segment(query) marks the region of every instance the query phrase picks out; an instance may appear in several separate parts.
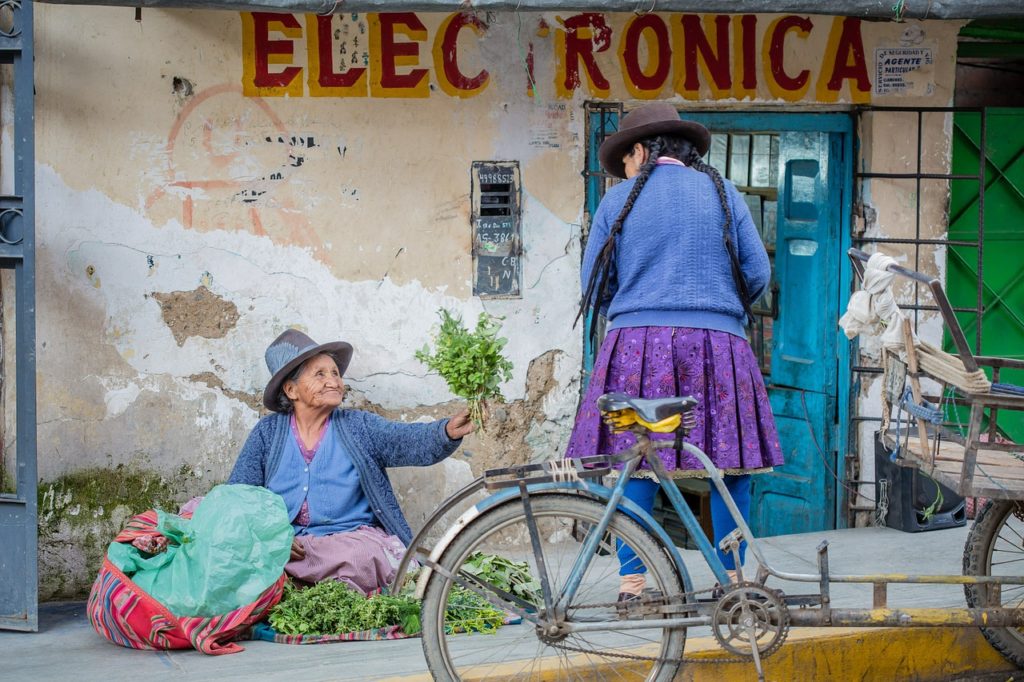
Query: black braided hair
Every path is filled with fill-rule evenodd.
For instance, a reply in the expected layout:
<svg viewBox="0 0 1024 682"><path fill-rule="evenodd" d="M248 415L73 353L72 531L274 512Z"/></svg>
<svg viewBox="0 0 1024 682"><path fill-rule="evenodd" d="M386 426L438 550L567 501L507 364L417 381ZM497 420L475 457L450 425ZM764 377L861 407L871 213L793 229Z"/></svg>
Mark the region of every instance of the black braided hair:
<svg viewBox="0 0 1024 682"><path fill-rule="evenodd" d="M604 302L609 273L614 256L616 237L621 231L625 220L661 156L671 157L681 161L692 168L709 176L714 183L724 216L723 241L730 259L732 274L744 309L749 320L753 320L749 291L743 278L738 256L731 237L732 214L723 179L718 170L703 161L699 152L688 139L680 136L665 135L641 140L640 144L646 149L648 155L618 216L610 228L608 237L597 258L574 322L585 316L588 306L592 305L595 311L589 321L586 331L586 336L595 342L597 312Z"/></svg>
<svg viewBox="0 0 1024 682"><path fill-rule="evenodd" d="M587 324L586 337L595 342L597 316L605 298L611 265L614 259L616 237L621 231L625 220L655 167L659 156L663 154L664 142L663 137L641 140L642 145L647 151L647 157L634 180L634 184L619 214L610 227L609 234L597 258L579 308L574 324L585 316L588 306L593 304L594 312Z"/></svg>
<svg viewBox="0 0 1024 682"><path fill-rule="evenodd" d="M716 168L704 162L698 151L691 147L688 158L682 159L688 166L709 176L712 180L716 189L724 216L723 237L724 244L730 260L732 275L748 322L753 322L754 318L748 287L743 276L738 254L732 240L732 217L729 200L722 176Z"/></svg>

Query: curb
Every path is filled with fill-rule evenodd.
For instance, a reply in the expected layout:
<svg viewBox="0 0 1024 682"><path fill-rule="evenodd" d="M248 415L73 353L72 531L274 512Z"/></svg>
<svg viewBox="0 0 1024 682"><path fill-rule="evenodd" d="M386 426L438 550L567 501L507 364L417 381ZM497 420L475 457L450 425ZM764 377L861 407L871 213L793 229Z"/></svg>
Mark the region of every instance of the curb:
<svg viewBox="0 0 1024 682"><path fill-rule="evenodd" d="M972 676L1016 671L1016 667L992 648L977 627L904 628L794 628L782 648L763 662L766 682L787 682L793 680L830 680L838 682L876 680L898 680L918 682L939 682L967 675ZM757 681L753 663L714 664L712 660L726 655L711 636L687 641L687 654L709 660L685 666L676 679L681 682L703 682L713 680Z"/></svg>
<svg viewBox="0 0 1024 682"><path fill-rule="evenodd" d="M891 681L938 682L965 677L975 677L1006 672L1008 680L1017 669L993 649L976 627L907 627L903 628L801 628L792 630L783 647L763 662L766 682L788 682L798 680L827 680L837 682ZM702 660L684 665L677 678L677 682L708 682L713 681L756 682L757 676L752 663L714 663L715 659L729 656L711 636L687 639L685 654ZM430 682L433 678L427 673L389 678L392 682ZM486 680L510 679L491 669ZM625 673L623 667L609 665L608 673ZM589 673L600 672L588 666Z"/></svg>

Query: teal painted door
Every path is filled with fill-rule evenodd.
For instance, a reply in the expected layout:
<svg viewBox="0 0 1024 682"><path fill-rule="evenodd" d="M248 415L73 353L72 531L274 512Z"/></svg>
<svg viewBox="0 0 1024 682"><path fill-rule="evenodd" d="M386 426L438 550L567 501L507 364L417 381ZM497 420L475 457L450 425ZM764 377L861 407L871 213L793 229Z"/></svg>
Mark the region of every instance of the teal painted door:
<svg viewBox="0 0 1024 682"><path fill-rule="evenodd" d="M754 476L750 523L755 535L764 536L836 528L837 445L837 401L847 388L838 386L839 355L847 346L838 344L837 315L850 284L839 257L848 246L852 180L851 123L848 116L819 114L712 114L685 115L706 125L714 135L709 161L727 176L745 196L773 262L773 282L769 290L755 305L756 321L748 335L762 368L786 462L771 473ZM606 112L592 116L588 177L588 210L595 210L606 181L596 166L596 150L602 135L617 130L617 119ZM590 368L592 349L587 348L586 367Z"/></svg>
<svg viewBox="0 0 1024 682"><path fill-rule="evenodd" d="M837 394L836 319L838 303L839 241L842 148L840 136L818 131L781 132L780 137L779 180L774 271L779 284L778 316L772 327L770 372L765 377L786 463L769 474L754 477L751 521L757 535L772 535L835 528L835 482L829 473L836 470L833 437Z"/></svg>

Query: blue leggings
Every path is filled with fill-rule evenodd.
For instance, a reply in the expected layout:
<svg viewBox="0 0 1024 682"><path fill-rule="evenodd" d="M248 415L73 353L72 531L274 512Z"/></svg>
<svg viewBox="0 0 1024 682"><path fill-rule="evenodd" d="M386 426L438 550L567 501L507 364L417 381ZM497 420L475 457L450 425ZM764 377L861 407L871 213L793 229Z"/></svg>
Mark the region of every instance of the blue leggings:
<svg viewBox="0 0 1024 682"><path fill-rule="evenodd" d="M732 554L725 554L718 546L720 540L734 530L737 526L716 487L710 484L710 504L713 532L713 545L726 570L735 570L735 564ZM634 478L627 483L624 495L650 514L653 510L655 498L660 487L657 481L644 478ZM745 520L749 518L751 476L747 475L725 475L724 481L742 516ZM620 575L646 573L647 569L629 546L617 540L617 553L620 564ZM741 563L745 555L746 542L742 542L739 551Z"/></svg>

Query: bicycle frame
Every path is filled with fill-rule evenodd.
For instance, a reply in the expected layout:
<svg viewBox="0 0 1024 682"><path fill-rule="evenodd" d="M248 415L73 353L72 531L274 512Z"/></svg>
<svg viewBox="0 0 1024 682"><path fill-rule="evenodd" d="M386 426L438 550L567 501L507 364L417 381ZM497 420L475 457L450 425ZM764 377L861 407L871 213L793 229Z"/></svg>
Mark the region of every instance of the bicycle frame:
<svg viewBox="0 0 1024 682"><path fill-rule="evenodd" d="M492 470L444 502L413 541L396 574L393 591L401 585L414 553L425 554L421 543L440 518L481 489L497 491L463 513L426 557L421 559L426 567L418 583L417 596L421 597L431 570L443 571L437 562L456 535L476 518L496 506L518 498L522 502L536 552L540 540L529 512L531 496L557 492L582 492L605 502L605 509L598 523L589 531L560 594L552 595L543 576L546 613L564 614L581 582L615 513L624 512L636 519L663 544L680 573L686 591L690 589L690 578L679 552L661 525L624 495L625 485L645 455L666 496L720 584L728 585L730 576L686 501L657 456L651 456L658 445L639 427L633 430L638 439L636 445L623 453ZM1024 585L1024 576L877 574L853 575L831 574L826 541L817 548L819 573L809 574L780 571L771 566L729 492L720 472L701 449L683 442L683 448L701 462L738 528L722 541L722 549L738 553L739 544L745 540L758 565L754 582L763 585L769 577L795 582L818 583L817 594L783 596L785 603L809 608L790 609L790 623L795 626L959 626L1024 627L1024 609L992 608L889 608L886 603L887 584L967 584ZM685 603L665 606L667 618L658 621L661 627L686 627L710 624L715 601L699 602L688 598ZM874 585L873 604L871 609L832 609L829 594L829 583L857 583ZM565 632L650 628L650 620L620 620L603 623L564 623ZM511 608L528 621L539 622L540 617L469 584L465 585L502 608ZM609 473L612 463L623 462L624 466L614 486L609 488L584 479ZM598 468L586 469L585 465L595 464Z"/></svg>

